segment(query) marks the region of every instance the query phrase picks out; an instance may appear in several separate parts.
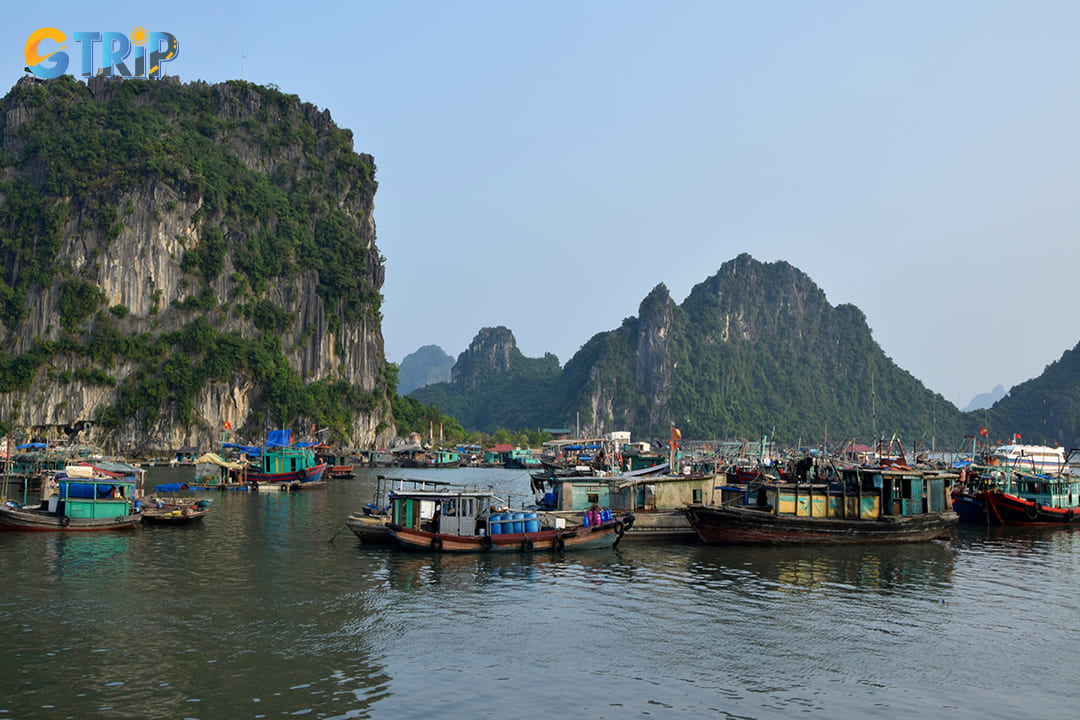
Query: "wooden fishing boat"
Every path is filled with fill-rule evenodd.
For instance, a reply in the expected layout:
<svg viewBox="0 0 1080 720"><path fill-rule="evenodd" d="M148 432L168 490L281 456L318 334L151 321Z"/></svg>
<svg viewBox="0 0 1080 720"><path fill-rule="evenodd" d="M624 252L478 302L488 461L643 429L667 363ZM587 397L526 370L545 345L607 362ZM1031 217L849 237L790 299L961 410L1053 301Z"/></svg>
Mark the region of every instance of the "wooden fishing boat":
<svg viewBox="0 0 1080 720"><path fill-rule="evenodd" d="M209 512L209 507L201 507L196 504L170 505L158 507L144 507L141 514L143 523L149 525L181 525L192 524L203 519Z"/></svg>
<svg viewBox="0 0 1080 720"><path fill-rule="evenodd" d="M79 466L66 468L65 474L55 478L55 492L35 507L9 501L0 506L0 529L9 530L83 532L129 529L141 523L141 517L133 511L136 491L136 476L105 476L94 473L92 468Z"/></svg>
<svg viewBox="0 0 1080 720"><path fill-rule="evenodd" d="M181 525L192 524L203 519L209 512L212 502L209 498L201 498L170 496L166 497L152 496L142 499L141 507L136 507L141 513L143 524L148 525ZM175 492L189 489L185 483L159 485L155 486L155 492Z"/></svg>
<svg viewBox="0 0 1080 720"><path fill-rule="evenodd" d="M614 512L633 513L635 520L633 527L627 529L624 540L628 542L641 540L657 542L695 540L696 535L685 514L687 505L710 499L715 480L715 473L667 473L668 465L664 464L614 476L594 475L555 475L548 477L532 476L532 487L537 496L535 505L545 511L564 518L569 522L579 521L583 513L595 505L610 507Z"/></svg>
<svg viewBox="0 0 1080 720"><path fill-rule="evenodd" d="M542 518L537 512L512 512L505 510L505 501L487 491L450 490L446 491L418 490L391 493L391 520L387 527L392 537L405 549L461 553L546 551L553 552L610 548L616 546L625 531L633 522L633 515L608 516L591 523L572 526L560 526L559 518Z"/></svg>
<svg viewBox="0 0 1080 720"><path fill-rule="evenodd" d="M326 463L317 461L314 451L309 447L291 446L291 430L279 430L269 433L267 440L260 453L258 466L240 471L245 482L259 491L276 490L292 490L318 486L323 483L323 477L327 467Z"/></svg>
<svg viewBox="0 0 1080 720"><path fill-rule="evenodd" d="M1080 515L1080 477L1069 473L1058 475L1041 474L988 467L971 466L965 470L965 480L953 494L953 505L963 522L1001 526L1070 526Z"/></svg>
<svg viewBox="0 0 1080 720"><path fill-rule="evenodd" d="M435 449L437 450L408 452L398 454L400 464L402 468L455 469L461 467L461 458L457 452L443 449Z"/></svg>
<svg viewBox="0 0 1080 720"><path fill-rule="evenodd" d="M751 495L756 502L746 505L747 494L743 487L729 496L724 487L718 504L694 504L687 508L687 517L702 542L713 544L804 544L808 543L841 544L914 542L928 540L948 534L959 518L950 505L950 492L957 476L951 473L930 473L910 469L853 467L840 470L835 483L793 483L761 484Z"/></svg>
<svg viewBox="0 0 1080 720"><path fill-rule="evenodd" d="M427 490L440 488L445 491L453 484L448 482L424 479L386 477L382 474L378 475L373 499L360 510L349 515L346 519L345 524L361 542L368 544L384 544L395 545L396 541L389 531L388 526L391 518L389 498L393 483L397 483L399 491L404 490L406 482L415 490Z"/></svg>
<svg viewBox="0 0 1080 720"><path fill-rule="evenodd" d="M366 508L359 512L353 513L346 518L345 524L362 543L369 544L394 544L394 539L388 528L390 517L386 512L372 511Z"/></svg>

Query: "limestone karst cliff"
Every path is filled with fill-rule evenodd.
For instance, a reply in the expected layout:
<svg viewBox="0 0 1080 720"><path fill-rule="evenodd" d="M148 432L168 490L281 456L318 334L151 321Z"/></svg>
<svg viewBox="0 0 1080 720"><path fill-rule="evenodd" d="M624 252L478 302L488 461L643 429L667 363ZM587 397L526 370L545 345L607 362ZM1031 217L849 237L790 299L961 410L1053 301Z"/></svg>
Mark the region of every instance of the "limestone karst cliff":
<svg viewBox="0 0 1080 720"><path fill-rule="evenodd" d="M897 433L911 441L935 432L948 443L962 436L972 421L889 359L874 340L863 313L851 305L833 306L809 276L785 262L763 263L745 253L723 264L719 271L694 287L682 304L676 304L663 284L657 285L641 302L636 316L626 318L619 328L595 334L562 368L520 355L509 329L482 329L452 370L452 381L413 390L411 397L437 405L459 419L466 428L579 427L587 434L629 429L638 437L666 439L671 424L679 426L687 438L759 438L764 434L786 443L834 441L857 436L867 443L879 435Z"/></svg>
<svg viewBox="0 0 1080 720"><path fill-rule="evenodd" d="M211 445L228 423L236 439L260 440L268 427L330 428L324 439L364 447L393 432L379 311L385 270L376 245L373 205L376 187L373 157L354 152L351 133L335 125L328 112L271 88L238 82L215 84L94 78L85 85L65 76L45 83L23 78L0 103L2 134L0 190L0 419L8 428L39 435L83 428L83 437L128 452L148 452L186 445Z"/></svg>

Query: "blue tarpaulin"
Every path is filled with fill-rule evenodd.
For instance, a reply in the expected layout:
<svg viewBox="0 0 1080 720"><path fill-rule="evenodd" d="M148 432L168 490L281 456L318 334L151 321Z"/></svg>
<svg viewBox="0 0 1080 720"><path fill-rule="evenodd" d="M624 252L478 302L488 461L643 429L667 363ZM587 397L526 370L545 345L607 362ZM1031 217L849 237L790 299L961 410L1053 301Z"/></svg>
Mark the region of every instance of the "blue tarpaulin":
<svg viewBox="0 0 1080 720"><path fill-rule="evenodd" d="M291 443L291 429L277 430L269 431L265 445L267 448L278 447L288 447Z"/></svg>
<svg viewBox="0 0 1080 720"><path fill-rule="evenodd" d="M47 443L28 443L26 444L16 446L16 449L20 450L27 449L47 449Z"/></svg>
<svg viewBox="0 0 1080 720"><path fill-rule="evenodd" d="M236 449L251 456L261 456L262 448L255 446L245 446L233 443L223 443L222 447L225 449Z"/></svg>

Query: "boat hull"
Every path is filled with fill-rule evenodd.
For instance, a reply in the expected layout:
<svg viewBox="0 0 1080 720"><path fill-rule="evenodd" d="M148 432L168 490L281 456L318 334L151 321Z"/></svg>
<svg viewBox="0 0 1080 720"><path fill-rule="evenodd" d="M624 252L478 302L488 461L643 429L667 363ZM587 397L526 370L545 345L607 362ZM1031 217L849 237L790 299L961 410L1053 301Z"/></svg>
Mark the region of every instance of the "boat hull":
<svg viewBox="0 0 1080 720"><path fill-rule="evenodd" d="M400 467L408 469L455 469L460 468L462 464L460 459L442 462L417 460L409 458L402 458L400 461Z"/></svg>
<svg viewBox="0 0 1080 720"><path fill-rule="evenodd" d="M323 481L327 466L323 463L300 471L281 473L246 472L245 478L247 483L261 490L288 490L298 486L303 487L312 486Z"/></svg>
<svg viewBox="0 0 1080 720"><path fill-rule="evenodd" d="M28 531L90 532L132 529L141 522L141 516L137 514L106 518L72 518L56 513L50 513L46 511L22 508L15 508L5 505L0 507L0 529L7 530Z"/></svg>
<svg viewBox="0 0 1080 720"><path fill-rule="evenodd" d="M526 533L507 533L496 535L479 536L475 535L463 536L434 533L389 525L389 532L402 547L412 550L463 553L501 553L558 552L602 549L615 547L625 530L626 524L620 520L607 522L593 527L578 527L562 529L549 529Z"/></svg>
<svg viewBox="0 0 1080 720"><path fill-rule="evenodd" d="M975 496L982 501L985 511L986 522L993 525L1010 526L1067 526L1080 523L1080 506L1066 507L1061 508L1048 506L1007 493L986 491Z"/></svg>
<svg viewBox="0 0 1080 720"><path fill-rule="evenodd" d="M208 514L209 510L205 508L189 507L182 508L144 509L141 515L143 524L150 525L181 525L192 524L201 520Z"/></svg>
<svg viewBox="0 0 1080 720"><path fill-rule="evenodd" d="M622 542L668 542L693 541L697 539L696 533L683 509L669 511L659 510L654 511L646 510L634 510L635 522L625 532Z"/></svg>
<svg viewBox="0 0 1080 720"><path fill-rule="evenodd" d="M388 528L389 516L383 515L352 514L346 520L346 525L360 541L366 544L386 544L393 545L395 541Z"/></svg>
<svg viewBox="0 0 1080 720"><path fill-rule="evenodd" d="M687 508L687 517L702 542L710 544L845 544L921 542L947 535L959 519L954 511L905 516L889 516L872 519L851 519L778 515L755 509L736 507L693 505Z"/></svg>

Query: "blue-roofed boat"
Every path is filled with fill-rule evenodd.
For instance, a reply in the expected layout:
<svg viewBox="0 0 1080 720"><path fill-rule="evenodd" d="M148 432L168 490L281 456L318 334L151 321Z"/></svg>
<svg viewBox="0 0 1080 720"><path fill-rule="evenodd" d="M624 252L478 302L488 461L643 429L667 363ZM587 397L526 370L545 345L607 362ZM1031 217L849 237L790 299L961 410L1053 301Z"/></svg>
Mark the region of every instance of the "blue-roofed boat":
<svg viewBox="0 0 1080 720"><path fill-rule="evenodd" d="M323 483L327 465L317 460L311 443L291 444L291 430L270 431L266 442L260 453L257 467L238 471L245 482L259 490L288 490L314 487Z"/></svg>
<svg viewBox="0 0 1080 720"><path fill-rule="evenodd" d="M37 505L26 505L10 500L0 506L0 530L85 532L130 529L141 523L141 517L135 510L138 476L107 472L87 466L69 466L63 473L47 481L46 498Z"/></svg>

